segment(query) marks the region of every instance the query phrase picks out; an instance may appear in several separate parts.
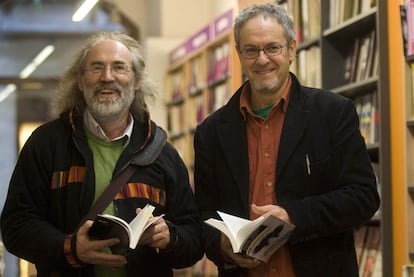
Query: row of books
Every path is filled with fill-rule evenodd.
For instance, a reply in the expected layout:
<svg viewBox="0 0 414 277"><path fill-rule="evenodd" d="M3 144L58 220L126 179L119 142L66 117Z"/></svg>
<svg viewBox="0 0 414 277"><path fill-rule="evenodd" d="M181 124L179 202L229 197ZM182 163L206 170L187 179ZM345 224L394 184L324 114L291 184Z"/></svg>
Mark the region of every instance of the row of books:
<svg viewBox="0 0 414 277"><path fill-rule="evenodd" d="M188 87L188 91L190 95L195 94L197 94L199 90L205 86L205 80L204 75L202 70L202 66L203 64L201 56L199 55L191 60L190 63L190 74L189 78L190 78Z"/></svg>
<svg viewBox="0 0 414 277"><path fill-rule="evenodd" d="M198 94L188 99L189 103L187 107L187 114L186 118L187 122L187 126L191 129L194 129L205 117L207 113L207 109L205 103L205 98L203 94Z"/></svg>
<svg viewBox="0 0 414 277"><path fill-rule="evenodd" d="M349 19L367 11L376 6L376 0L330 0L329 5L329 21L330 27L334 27Z"/></svg>
<svg viewBox="0 0 414 277"><path fill-rule="evenodd" d="M209 114L215 111L225 104L228 100L231 94L229 90L228 84L224 83L223 83L209 89L208 100L208 107L207 114Z"/></svg>
<svg viewBox="0 0 414 277"><path fill-rule="evenodd" d="M376 91L357 98L354 101L359 118L360 122L360 129L361 133L365 140L366 144L373 144L379 142L379 118L378 97L378 93Z"/></svg>
<svg viewBox="0 0 414 277"><path fill-rule="evenodd" d="M354 233L356 254L359 267L359 276L364 277L369 277L382 276L382 262L381 239L381 231L380 226L376 225L364 225L355 229Z"/></svg>
<svg viewBox="0 0 414 277"><path fill-rule="evenodd" d="M182 70L177 70L171 74L168 80L168 84L166 89L167 91L167 95L166 99L168 103L176 103L182 100L184 96L183 93L183 86L184 74Z"/></svg>
<svg viewBox="0 0 414 277"><path fill-rule="evenodd" d="M176 136L180 135L182 133L186 126L186 108L184 104L180 104L182 105L172 105L169 109L168 117L167 118L167 122L169 133L169 135L173 137Z"/></svg>
<svg viewBox="0 0 414 277"><path fill-rule="evenodd" d="M402 34L404 50L404 54L407 56L414 55L414 0L405 0L404 4L400 5L400 13L402 28Z"/></svg>
<svg viewBox="0 0 414 277"><path fill-rule="evenodd" d="M209 51L208 58L209 60L208 65L207 80L207 84L210 85L227 77L230 73L229 61L230 47L229 43L226 42L216 47L213 51Z"/></svg>
<svg viewBox="0 0 414 277"><path fill-rule="evenodd" d="M354 47L350 48L350 52L346 58L344 74L344 79L346 83L350 83L355 82L362 81L367 79L378 75L378 59L379 61L378 52L378 48L376 45L376 31L372 30L371 32L363 36L354 38L353 46Z"/></svg>
<svg viewBox="0 0 414 277"><path fill-rule="evenodd" d="M184 102L184 101L179 104L170 105L168 117L168 130L173 137L189 130L193 129L209 114L218 109L226 103L230 96L229 88L227 83L223 83L209 88L206 95L202 94L203 93L193 95Z"/></svg>
<svg viewBox="0 0 414 277"><path fill-rule="evenodd" d="M166 99L168 103L175 103L179 102L187 96L199 93L206 85L213 86L217 83L225 79L230 75L229 58L229 43L225 42L208 52L207 56L207 66L204 61L202 55L197 56L190 61L188 69L182 68L175 71L170 74L167 86L167 95ZM185 74L187 70L189 74Z"/></svg>
<svg viewBox="0 0 414 277"><path fill-rule="evenodd" d="M315 45L305 49L301 49L298 53L296 60L296 62L292 64L291 69L296 75L301 82L303 84L307 86L316 87L321 87L321 55L320 46Z"/></svg>
<svg viewBox="0 0 414 277"><path fill-rule="evenodd" d="M284 6L288 13L294 21L296 29L296 34L298 43L308 40L318 38L321 32L321 21L320 6L321 0L289 0L284 3Z"/></svg>

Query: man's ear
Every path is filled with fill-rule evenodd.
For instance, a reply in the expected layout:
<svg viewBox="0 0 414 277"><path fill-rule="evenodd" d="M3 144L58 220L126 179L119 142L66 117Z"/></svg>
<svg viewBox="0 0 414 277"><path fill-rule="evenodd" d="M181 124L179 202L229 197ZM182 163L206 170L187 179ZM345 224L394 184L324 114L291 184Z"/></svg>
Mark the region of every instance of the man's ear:
<svg viewBox="0 0 414 277"><path fill-rule="evenodd" d="M294 39L289 42L289 55L290 63L291 63L296 59L297 51L297 44L296 39L295 41Z"/></svg>

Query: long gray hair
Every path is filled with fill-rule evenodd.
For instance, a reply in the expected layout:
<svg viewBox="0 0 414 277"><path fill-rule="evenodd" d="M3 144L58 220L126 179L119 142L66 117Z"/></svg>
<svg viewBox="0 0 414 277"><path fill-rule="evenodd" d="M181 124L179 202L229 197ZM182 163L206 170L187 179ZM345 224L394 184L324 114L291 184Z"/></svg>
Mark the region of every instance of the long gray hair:
<svg viewBox="0 0 414 277"><path fill-rule="evenodd" d="M117 41L122 43L129 49L131 56L134 75L134 82L140 81L140 88L135 91L135 96L134 101L130 107L130 111L134 117L140 120L144 118L147 112L146 99L154 100L157 94L157 90L155 84L149 79L145 68L145 64L140 44L134 39L126 34L117 31L113 32L102 32L91 36L76 54L72 63L61 77L59 83L53 105L56 113L59 114L66 111L73 110L82 113L86 106L82 91L79 90L77 81L84 71L85 60L91 48L99 42L108 39Z"/></svg>

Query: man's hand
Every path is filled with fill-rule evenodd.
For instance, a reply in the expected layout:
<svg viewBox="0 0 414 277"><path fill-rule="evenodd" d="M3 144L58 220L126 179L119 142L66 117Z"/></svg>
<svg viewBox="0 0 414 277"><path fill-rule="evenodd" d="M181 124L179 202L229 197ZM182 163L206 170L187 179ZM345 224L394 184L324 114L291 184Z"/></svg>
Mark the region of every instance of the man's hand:
<svg viewBox="0 0 414 277"><path fill-rule="evenodd" d="M243 268L253 268L257 266L261 263L259 260L252 258L246 256L242 254L234 253L232 249L231 244L228 238L223 234L221 234L220 243L221 248L222 252L226 257L239 266Z"/></svg>
<svg viewBox="0 0 414 277"><path fill-rule="evenodd" d="M82 262L86 264L95 264L107 266L112 268L116 268L125 265L127 261L126 257L120 255L112 254L104 252L105 248L116 245L120 242L118 238L114 238L103 240L91 240L88 234L89 230L94 221L88 220L80 227L76 235L76 250L78 259Z"/></svg>
<svg viewBox="0 0 414 277"><path fill-rule="evenodd" d="M286 210L279 206L275 205L270 205L258 206L254 204L251 205L252 212L259 215L259 216L264 215L272 214L272 215L290 223L292 223L288 214Z"/></svg>
<svg viewBox="0 0 414 277"><path fill-rule="evenodd" d="M146 229L142 235L138 244L141 245L147 245L154 248L159 249L164 249L169 245L170 241L170 235L169 228L164 219L160 218L153 222L151 226Z"/></svg>

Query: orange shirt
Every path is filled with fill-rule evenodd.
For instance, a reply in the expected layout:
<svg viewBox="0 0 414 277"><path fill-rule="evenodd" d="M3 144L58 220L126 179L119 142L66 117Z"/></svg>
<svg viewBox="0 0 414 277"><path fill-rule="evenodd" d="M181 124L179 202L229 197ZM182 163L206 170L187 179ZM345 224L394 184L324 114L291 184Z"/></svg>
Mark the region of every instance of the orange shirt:
<svg viewBox="0 0 414 277"><path fill-rule="evenodd" d="M275 186L277 185L276 174L277 159L282 128L288 103L291 84L290 78L288 85L280 100L272 107L267 117L265 118L255 115L251 108L250 101L251 90L250 85L246 85L242 92L240 102L240 109L246 122L248 147L249 167L249 204L253 203L257 205L277 204L277 196L275 192ZM267 263L263 263L259 266L251 270L248 270L248 277L295 277L288 247L282 246L270 259ZM250 212L250 218L253 219L258 216Z"/></svg>

